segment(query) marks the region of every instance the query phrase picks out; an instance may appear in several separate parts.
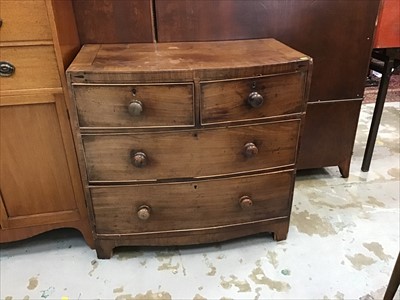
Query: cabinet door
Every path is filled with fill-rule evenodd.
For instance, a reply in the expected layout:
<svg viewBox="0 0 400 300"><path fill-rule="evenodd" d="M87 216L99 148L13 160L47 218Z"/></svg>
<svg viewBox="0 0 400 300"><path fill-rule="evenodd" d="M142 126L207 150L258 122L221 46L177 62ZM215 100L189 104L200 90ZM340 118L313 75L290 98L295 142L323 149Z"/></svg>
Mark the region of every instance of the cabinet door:
<svg viewBox="0 0 400 300"><path fill-rule="evenodd" d="M72 146L72 142L63 130L60 122L65 122L67 113L60 106L61 101L56 101L53 95L14 95L2 98L0 109L0 187L2 199L2 228L19 228L29 226L58 223L77 220L81 219L77 200L81 193L76 182L80 178L77 170L68 158L69 152L65 146Z"/></svg>

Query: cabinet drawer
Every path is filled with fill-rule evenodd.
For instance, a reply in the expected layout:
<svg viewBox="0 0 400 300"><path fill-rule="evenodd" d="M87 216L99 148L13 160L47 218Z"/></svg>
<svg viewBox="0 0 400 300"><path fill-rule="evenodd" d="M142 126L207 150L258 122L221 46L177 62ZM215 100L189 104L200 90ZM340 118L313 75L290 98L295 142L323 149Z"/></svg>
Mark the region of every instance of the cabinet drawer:
<svg viewBox="0 0 400 300"><path fill-rule="evenodd" d="M2 25L0 30L1 34L1 42L19 41L52 40L52 35L48 18L46 5L44 0L2 0L0 3L0 17L2 21Z"/></svg>
<svg viewBox="0 0 400 300"><path fill-rule="evenodd" d="M38 88L53 88L61 86L54 49L53 46L19 46L17 47L1 47L0 52L0 60L7 62L13 66L15 70L11 76L7 77L0 77L1 90L33 89Z"/></svg>
<svg viewBox="0 0 400 300"><path fill-rule="evenodd" d="M208 124L246 120L254 120L294 113L298 113L303 110L305 85L305 74L301 72L278 75L224 81L204 82L201 85L201 118L202 124Z"/></svg>
<svg viewBox="0 0 400 300"><path fill-rule="evenodd" d="M193 126L194 122L193 101L193 83L186 83L183 84L141 85L73 85L73 89L75 96L79 120L80 127L146 127L169 126Z"/></svg>
<svg viewBox="0 0 400 300"><path fill-rule="evenodd" d="M295 159L300 120L291 120L293 121L280 122L258 125L232 127L228 128L184 131L109 135L83 135L83 137L89 181L122 181L189 178L228 174L257 170L293 164Z"/></svg>
<svg viewBox="0 0 400 300"><path fill-rule="evenodd" d="M227 179L199 181L195 182L155 184L144 184L136 186L93 187L91 191L97 234L121 234L151 232L203 228L246 223L278 217L289 216L291 201L291 191L294 175L294 171L239 177Z"/></svg>

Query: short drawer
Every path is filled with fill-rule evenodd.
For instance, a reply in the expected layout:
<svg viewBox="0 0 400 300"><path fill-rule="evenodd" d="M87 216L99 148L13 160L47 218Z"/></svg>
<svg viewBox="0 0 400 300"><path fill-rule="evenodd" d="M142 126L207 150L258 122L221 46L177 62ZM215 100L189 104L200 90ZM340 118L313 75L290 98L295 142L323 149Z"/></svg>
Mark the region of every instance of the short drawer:
<svg viewBox="0 0 400 300"><path fill-rule="evenodd" d="M295 160L300 121L296 120L248 126L235 126L227 128L146 133L110 135L112 134L83 135L83 141L89 181L109 181L113 182L124 181L188 178L194 178L252 171L294 164Z"/></svg>
<svg viewBox="0 0 400 300"><path fill-rule="evenodd" d="M2 0L0 3L0 16L2 23L0 30L1 42L23 41L52 40L52 35L48 18L45 0Z"/></svg>
<svg viewBox="0 0 400 300"><path fill-rule="evenodd" d="M223 81L205 82L201 82L201 120L202 124L208 124L249 120L263 119L288 114L298 113L303 111L305 86L305 73L292 73L279 75L249 78Z"/></svg>
<svg viewBox="0 0 400 300"><path fill-rule="evenodd" d="M54 88L61 87L61 84L53 46L18 46L14 47L0 47L0 60L2 63L0 82L1 88L2 91L9 90L47 88Z"/></svg>
<svg viewBox="0 0 400 300"><path fill-rule="evenodd" d="M97 234L121 234L153 232L202 228L248 223L272 218L288 216L290 211L294 175L294 171L239 177L227 179L209 180L194 182L155 184L144 184L135 186L91 187L91 194L96 225Z"/></svg>
<svg viewBox="0 0 400 300"><path fill-rule="evenodd" d="M159 127L168 126L173 127L178 126L194 126L193 83L186 83L184 84L139 85L81 85L77 84L73 85L73 89L78 113L79 123L80 127Z"/></svg>

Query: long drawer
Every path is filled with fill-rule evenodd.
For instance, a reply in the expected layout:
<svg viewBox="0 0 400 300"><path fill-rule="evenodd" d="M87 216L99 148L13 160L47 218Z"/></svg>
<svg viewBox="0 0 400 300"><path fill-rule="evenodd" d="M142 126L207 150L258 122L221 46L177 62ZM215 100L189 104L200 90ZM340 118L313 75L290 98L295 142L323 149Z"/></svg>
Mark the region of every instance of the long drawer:
<svg viewBox="0 0 400 300"><path fill-rule="evenodd" d="M121 85L73 85L73 92L75 96L80 127L130 127L134 128L139 127L160 127L167 126L171 127L188 126L194 126L193 83L184 83L183 84Z"/></svg>
<svg viewBox="0 0 400 300"><path fill-rule="evenodd" d="M55 54L53 46L49 45L50 46L29 46L1 47L0 52L0 59L2 62L6 62L6 66L2 66L2 74L5 70L3 68L10 70L13 66L14 70L10 77L0 77L1 91L10 90L26 89L49 88L54 88L61 87L61 85Z"/></svg>
<svg viewBox="0 0 400 300"><path fill-rule="evenodd" d="M291 202L291 191L294 178L293 170L288 171L258 175L237 177L228 179L208 180L194 182L154 184L145 184L134 186L91 187L91 193L97 234L118 234L143 233L213 227L252 222L289 215Z"/></svg>
<svg viewBox="0 0 400 300"><path fill-rule="evenodd" d="M299 130L300 120L288 121L246 126L237 126L226 128L145 133L127 134L98 134L82 136L85 152L88 176L90 182L103 181L125 181L194 178L252 171L294 164Z"/></svg>
<svg viewBox="0 0 400 300"><path fill-rule="evenodd" d="M303 95L305 90L305 74L299 72L269 76L209 82L201 82L201 118L202 124L207 124L263 119L288 114L298 113L302 111L305 104Z"/></svg>

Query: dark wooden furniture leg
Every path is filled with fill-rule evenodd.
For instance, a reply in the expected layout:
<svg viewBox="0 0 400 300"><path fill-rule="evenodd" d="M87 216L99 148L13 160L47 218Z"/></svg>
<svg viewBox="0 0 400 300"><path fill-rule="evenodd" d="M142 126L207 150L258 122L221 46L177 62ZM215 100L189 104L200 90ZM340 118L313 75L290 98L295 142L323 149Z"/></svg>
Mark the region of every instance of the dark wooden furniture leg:
<svg viewBox="0 0 400 300"><path fill-rule="evenodd" d="M288 220L279 224L272 234L273 234L273 238L275 241L279 241L286 240L287 238L288 233L289 229L289 220Z"/></svg>
<svg viewBox="0 0 400 300"><path fill-rule="evenodd" d="M395 58L390 55L381 58L384 62L383 68L376 67L376 70L382 74L382 76L377 97L372 120L365 151L361 169L364 172L368 172L370 167L371 160L379 127L380 122L386 97L390 79L394 65ZM371 67L373 70L374 68L372 65Z"/></svg>
<svg viewBox="0 0 400 300"><path fill-rule="evenodd" d="M110 259L112 255L114 247L116 246L114 241L112 240L105 240L97 239L95 243L96 243L96 248L97 257L100 259Z"/></svg>
<svg viewBox="0 0 400 300"><path fill-rule="evenodd" d="M347 178L349 177L350 167L351 160L351 156L344 161L338 165L339 169L340 172L343 178Z"/></svg>
<svg viewBox="0 0 400 300"><path fill-rule="evenodd" d="M386 300L391 300L394 298L395 294L399 287L400 283L400 252L399 254L396 261L391 277L383 299Z"/></svg>

